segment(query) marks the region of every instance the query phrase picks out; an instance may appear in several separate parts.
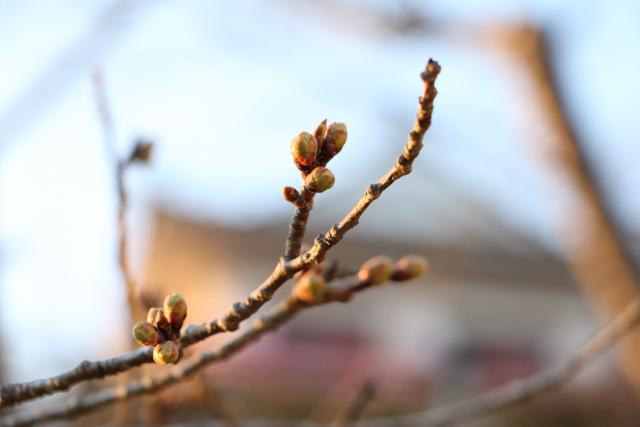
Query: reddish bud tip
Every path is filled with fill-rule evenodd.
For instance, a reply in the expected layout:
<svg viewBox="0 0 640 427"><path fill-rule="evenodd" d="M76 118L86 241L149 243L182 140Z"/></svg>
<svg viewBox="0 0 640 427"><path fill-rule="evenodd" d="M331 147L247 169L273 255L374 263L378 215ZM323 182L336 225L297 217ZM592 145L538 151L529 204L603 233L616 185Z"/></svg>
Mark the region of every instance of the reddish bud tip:
<svg viewBox="0 0 640 427"><path fill-rule="evenodd" d="M308 190L313 192L320 193L325 191L329 189L334 185L335 179L334 175L330 170L325 167L316 167L312 172L305 177L305 186Z"/></svg>
<svg viewBox="0 0 640 427"><path fill-rule="evenodd" d="M392 259L386 256L376 256L363 263L358 272L357 277L360 282L372 284L381 284L387 281L391 278L392 268Z"/></svg>
<svg viewBox="0 0 640 427"><path fill-rule="evenodd" d="M135 324L132 329L132 333L134 338L139 344L147 346L152 346L156 345L159 341L160 337L157 329L154 325L149 322L144 321L140 321Z"/></svg>
<svg viewBox="0 0 640 427"><path fill-rule="evenodd" d="M160 364L173 364L177 363L180 357L180 349L178 345L173 341L165 341L165 342L158 344L154 347L153 355L153 359L155 363Z"/></svg>
<svg viewBox="0 0 640 427"><path fill-rule="evenodd" d="M298 299L306 303L313 304L319 303L323 301L327 285L323 275L309 272L309 273L303 275L296 283L293 289L293 295Z"/></svg>
<svg viewBox="0 0 640 427"><path fill-rule="evenodd" d="M171 328L170 323L164 312L162 308L154 307L149 309L147 316L147 322L151 323L155 326L161 331L165 333L169 332Z"/></svg>
<svg viewBox="0 0 640 427"><path fill-rule="evenodd" d="M418 255L406 255L396 261L393 267L392 280L397 281L403 281L413 279L423 275L428 271L429 267L428 261L425 257Z"/></svg>
<svg viewBox="0 0 640 427"><path fill-rule="evenodd" d="M291 141L291 152L294 162L299 169L303 171L308 171L315 165L318 152L318 145L314 136L307 132L301 132Z"/></svg>
<svg viewBox="0 0 640 427"><path fill-rule="evenodd" d="M327 129L327 119L325 119L319 123L314 132L314 135L318 144L318 151L319 153L322 149Z"/></svg>
<svg viewBox="0 0 640 427"><path fill-rule="evenodd" d="M291 203L294 203L299 199L300 195L298 191L294 188L289 186L285 186L282 190L282 193L285 200Z"/></svg>

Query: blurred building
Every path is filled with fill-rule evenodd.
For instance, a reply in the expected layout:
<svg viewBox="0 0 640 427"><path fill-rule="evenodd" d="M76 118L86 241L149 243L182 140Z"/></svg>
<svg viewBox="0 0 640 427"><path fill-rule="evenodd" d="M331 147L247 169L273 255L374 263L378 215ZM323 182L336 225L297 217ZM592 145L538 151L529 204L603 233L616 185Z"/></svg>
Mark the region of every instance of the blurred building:
<svg viewBox="0 0 640 427"><path fill-rule="evenodd" d="M211 369L210 381L217 385L246 384L250 376L250 392L268 391L276 382L284 395L318 395L342 382L374 378L396 392L408 407L420 407L434 391L446 396L448 390L481 389L533 373L570 351L587 336L594 324L566 268L556 257L517 234L496 230L492 235L510 236L503 243L478 240L450 246L398 237L356 234L347 236L329 255L343 265L355 268L371 256L382 254L398 257L408 253L424 254L430 259L432 270L426 279L400 286L388 286L366 292L347 305L337 304L309 310L220 368ZM144 269L144 294L153 301L170 292L183 292L189 304L189 323L201 322L221 315L232 302L242 299L270 273L283 247L287 224L284 220L256 227L239 228L190 217L164 208L157 208L153 219ZM601 373L595 381L602 386L611 385L612 379ZM229 338L223 335L201 345L214 347ZM314 212L321 222L331 213L319 206ZM285 285L273 300L278 300L288 293L291 285ZM415 209L413 223L420 224L423 213ZM313 236L323 231L317 224L306 236ZM392 222L394 213L388 206L383 213Z"/></svg>

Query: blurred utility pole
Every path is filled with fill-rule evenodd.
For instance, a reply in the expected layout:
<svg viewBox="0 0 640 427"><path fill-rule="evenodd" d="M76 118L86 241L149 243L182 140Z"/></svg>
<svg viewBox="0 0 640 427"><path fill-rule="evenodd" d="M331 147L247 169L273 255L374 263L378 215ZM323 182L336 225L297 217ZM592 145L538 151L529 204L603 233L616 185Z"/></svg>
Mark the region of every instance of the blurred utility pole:
<svg viewBox="0 0 640 427"><path fill-rule="evenodd" d="M536 117L534 121L543 132L535 134L533 140L537 154L553 181L554 186L563 192L559 203L557 226L563 255L584 295L601 322L610 320L638 295L638 283L633 261L620 237L620 230L611 214L585 155L585 149L568 118L559 95L543 33L533 28L524 26L507 32L505 40L511 54L526 72L526 82L530 90L526 92L531 106L530 114ZM636 395L640 399L640 329L636 329L617 345L617 355L620 369L635 391ZM608 64L603 63L599 69L583 71L587 73L604 73Z"/></svg>

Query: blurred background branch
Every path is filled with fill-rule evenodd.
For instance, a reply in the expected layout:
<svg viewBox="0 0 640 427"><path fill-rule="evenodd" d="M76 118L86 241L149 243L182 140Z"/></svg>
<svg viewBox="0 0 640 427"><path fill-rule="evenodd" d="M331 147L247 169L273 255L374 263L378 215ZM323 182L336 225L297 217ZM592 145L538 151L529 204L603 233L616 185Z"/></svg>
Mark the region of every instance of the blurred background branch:
<svg viewBox="0 0 640 427"><path fill-rule="evenodd" d="M605 351L629 334L634 332L640 320L640 299L636 299L630 303L576 352L554 367L527 378L511 382L466 400L446 406L427 411L416 424L425 427L442 427L470 419L477 419L508 408L517 405L525 403L566 383Z"/></svg>
<svg viewBox="0 0 640 427"><path fill-rule="evenodd" d="M366 381L357 391L353 398L348 402L343 411L337 419L335 425L337 427L345 427L353 425L362 417L362 415L370 401L375 398L375 384L370 381Z"/></svg>
<svg viewBox="0 0 640 427"><path fill-rule="evenodd" d="M532 27L526 26L505 31L504 38L512 54L526 74L530 89L528 93L535 109L535 115L547 123L551 130L546 141L540 140L540 135L530 142L534 147L545 168L553 179L555 185L565 186L573 199L557 210L557 229L564 257L587 301L602 322L607 322L638 296L638 284L634 263L621 237L622 231L606 202L604 191L598 183L592 166L564 107L549 53L548 41L543 32ZM632 333L620 343L619 356L621 369L640 398L640 366L637 362L640 351L640 329ZM605 71L606 67L615 65L603 63L601 69L588 70L596 73Z"/></svg>

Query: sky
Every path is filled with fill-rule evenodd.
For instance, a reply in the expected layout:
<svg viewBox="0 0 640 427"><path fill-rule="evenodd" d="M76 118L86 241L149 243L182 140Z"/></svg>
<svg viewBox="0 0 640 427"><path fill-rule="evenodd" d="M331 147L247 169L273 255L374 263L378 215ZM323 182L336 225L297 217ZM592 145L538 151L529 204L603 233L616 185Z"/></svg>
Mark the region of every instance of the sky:
<svg viewBox="0 0 640 427"><path fill-rule="evenodd" d="M640 6L635 2L581 2L577 1L403 2L419 16L436 23L433 30L394 35L384 28L380 15L396 16L404 11L391 1L263 1L241 2L169 1L70 1L54 2L0 0L0 316L5 341L13 343L4 354L15 380L50 374L84 357L95 357L105 350L95 342L96 333L106 331L113 349L124 348L126 339L116 332L126 328L125 303L116 261L115 196L113 172L96 112L91 77L93 69L101 70L115 125L118 152L125 155L135 137L146 136L157 142L151 166L132 169L126 178L131 196L130 224L134 265L142 259L149 216L157 203L196 218L249 227L286 218L290 209L280 198L280 187L297 184L298 176L287 151L290 139L302 130L312 130L322 118L349 124L349 143L331 167L337 177L335 189L317 200L324 221L347 211L367 184L386 171L404 143L421 86L418 76L428 57L435 57L443 67L433 125L415 173L374 208L362 226L365 233L392 233L437 242L465 243L470 231L490 239L493 220L554 251L553 207L562 191L550 186L534 159L526 131L537 126L526 118L527 100L523 99L517 69L483 42L467 35L464 28L527 21L547 26L557 45L558 73L572 113L618 215L630 232L639 233L640 133L636 102L640 94L640 29L637 25ZM417 193L416 209L397 209L398 204ZM34 343L49 350L46 355L33 351Z"/></svg>

